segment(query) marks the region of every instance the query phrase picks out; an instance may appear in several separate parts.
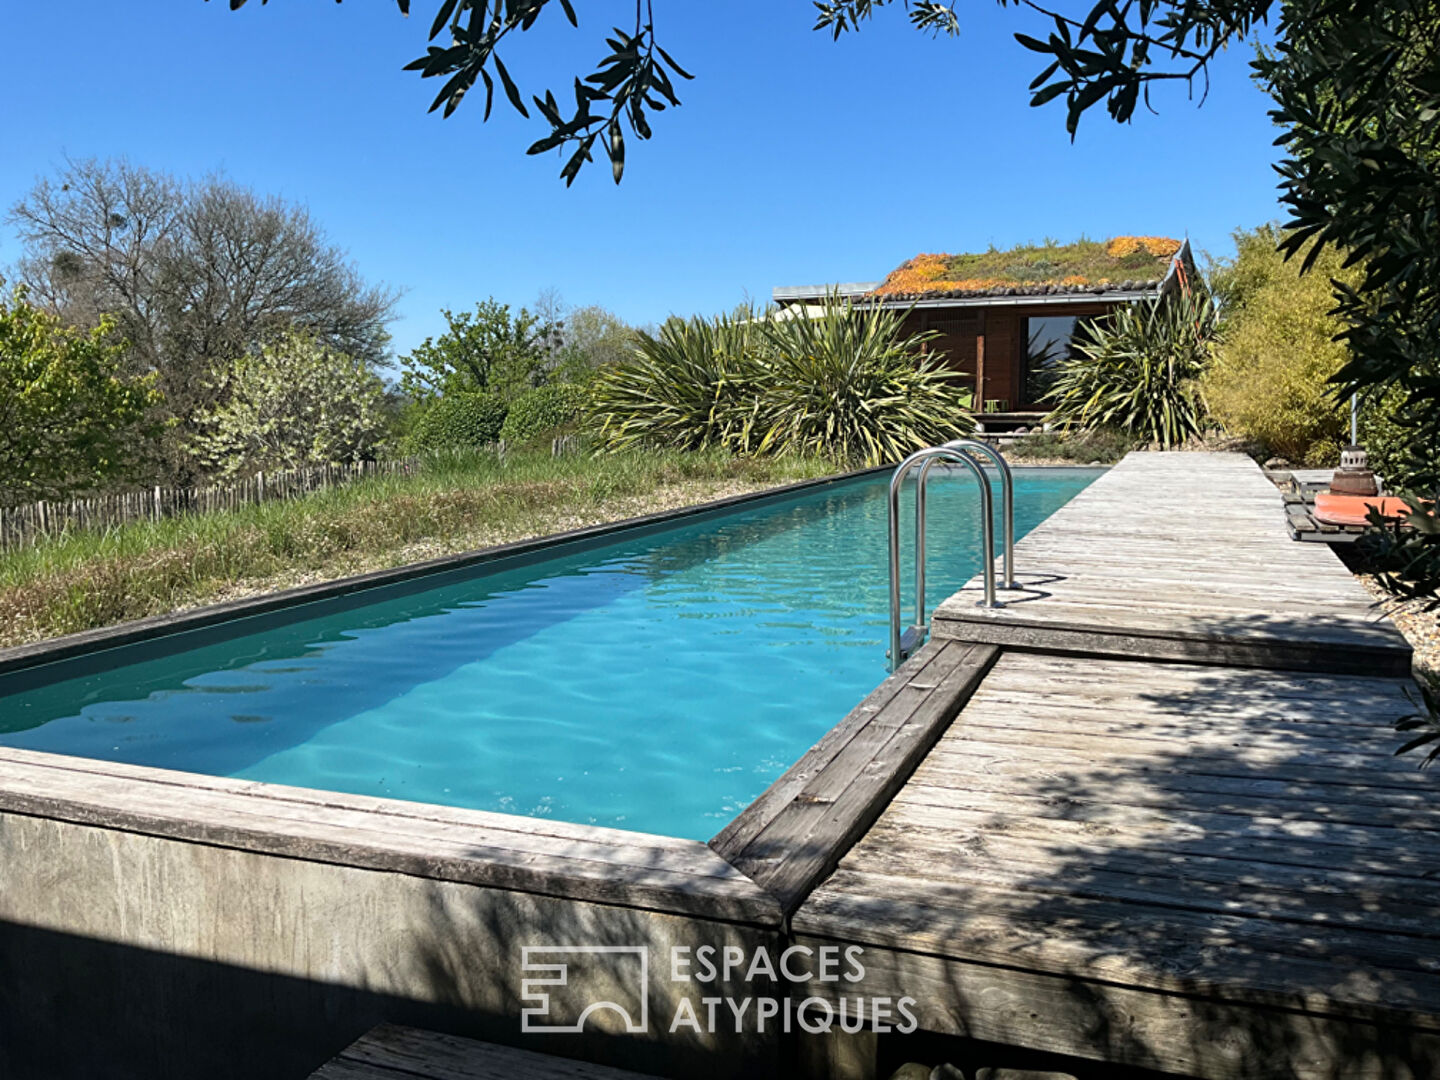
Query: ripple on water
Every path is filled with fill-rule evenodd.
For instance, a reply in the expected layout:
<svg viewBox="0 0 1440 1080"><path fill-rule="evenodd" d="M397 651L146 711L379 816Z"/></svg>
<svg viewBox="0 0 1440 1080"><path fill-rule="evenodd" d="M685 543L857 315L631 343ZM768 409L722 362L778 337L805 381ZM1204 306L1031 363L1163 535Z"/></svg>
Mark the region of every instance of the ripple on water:
<svg viewBox="0 0 1440 1080"><path fill-rule="evenodd" d="M887 610L885 481L866 479L775 505L466 581L0 699L0 744L296 785L615 826L704 840L723 827L883 678ZM968 482L933 487L928 558L932 605L978 569L975 494ZM1020 536L1082 489L1098 472L1021 472L1016 480L1016 527Z"/></svg>

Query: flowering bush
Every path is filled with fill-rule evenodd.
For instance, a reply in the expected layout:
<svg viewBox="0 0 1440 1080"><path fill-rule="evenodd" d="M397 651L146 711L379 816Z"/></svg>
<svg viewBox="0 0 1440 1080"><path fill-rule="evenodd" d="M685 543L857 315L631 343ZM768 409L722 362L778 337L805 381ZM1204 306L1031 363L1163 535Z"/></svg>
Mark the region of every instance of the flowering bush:
<svg viewBox="0 0 1440 1080"><path fill-rule="evenodd" d="M200 460L226 477L249 472L358 461L372 455L385 429L382 382L363 361L339 352L306 335L292 331L261 349L259 353L236 359L218 382L222 403L202 418L194 446Z"/></svg>

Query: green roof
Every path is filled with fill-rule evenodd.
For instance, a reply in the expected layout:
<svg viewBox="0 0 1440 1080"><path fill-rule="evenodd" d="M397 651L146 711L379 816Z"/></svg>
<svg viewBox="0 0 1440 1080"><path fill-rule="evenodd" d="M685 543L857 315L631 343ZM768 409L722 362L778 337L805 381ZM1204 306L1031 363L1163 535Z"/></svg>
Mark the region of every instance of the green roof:
<svg viewBox="0 0 1440 1080"><path fill-rule="evenodd" d="M1042 292L1093 291L1116 287L1133 288L1152 286L1165 278L1174 255L1182 248L1182 241L1160 237L1117 236L1108 240L1081 239L1068 245L1054 242L967 254L919 254L891 272L873 294L877 296L909 298L955 295L982 295L1011 290Z"/></svg>

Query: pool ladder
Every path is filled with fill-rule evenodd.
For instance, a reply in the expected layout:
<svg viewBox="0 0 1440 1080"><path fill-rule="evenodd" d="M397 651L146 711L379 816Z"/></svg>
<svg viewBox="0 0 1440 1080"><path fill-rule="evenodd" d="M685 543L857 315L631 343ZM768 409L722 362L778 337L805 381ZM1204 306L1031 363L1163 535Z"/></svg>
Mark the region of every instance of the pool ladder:
<svg viewBox="0 0 1440 1080"><path fill-rule="evenodd" d="M889 487L890 646L887 655L892 672L923 644L928 634L925 593L926 491L929 474L934 466L942 461L964 465L978 482L983 530L982 540L984 597L976 606L998 608L1005 606L996 599L992 491L984 469L971 456L972 451L986 457L995 464L1002 480L1004 557L1004 589L1015 590L1014 567L1013 474L1000 451L979 440L963 439L911 453L895 470ZM902 630L899 497L905 479L918 465L920 469L915 499L916 583L916 611L914 624Z"/></svg>

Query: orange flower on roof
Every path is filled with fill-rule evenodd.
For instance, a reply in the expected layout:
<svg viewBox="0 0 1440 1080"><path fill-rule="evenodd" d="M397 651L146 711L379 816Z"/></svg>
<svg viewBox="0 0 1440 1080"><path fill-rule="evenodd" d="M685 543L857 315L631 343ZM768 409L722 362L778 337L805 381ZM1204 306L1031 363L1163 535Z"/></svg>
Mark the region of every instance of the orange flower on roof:
<svg viewBox="0 0 1440 1080"><path fill-rule="evenodd" d="M1174 255L1181 248L1181 242L1170 238L1160 237L1118 236L1106 242L1106 253L1115 258L1122 258L1143 251L1157 258L1167 258Z"/></svg>
<svg viewBox="0 0 1440 1080"><path fill-rule="evenodd" d="M875 295L902 295L932 292L982 291L1002 286L1005 282L997 278L947 279L948 265L951 256L940 254L921 254L903 264L889 275L879 288L875 289Z"/></svg>
<svg viewBox="0 0 1440 1080"><path fill-rule="evenodd" d="M910 267L912 271L919 279L933 281L944 277L946 270L946 262L947 256L934 254L923 254L910 261Z"/></svg>
<svg viewBox="0 0 1440 1080"><path fill-rule="evenodd" d="M1160 277L1164 267L1156 264L1178 253L1182 242L1164 237L1122 236L1106 241L1084 239L1066 245L1048 240L1042 245L1029 244L1003 250L992 247L987 251L955 255L922 252L890 273L872 295L896 297L987 293L1016 286L1023 292L1042 292L1052 288L1090 287L1143 276Z"/></svg>

